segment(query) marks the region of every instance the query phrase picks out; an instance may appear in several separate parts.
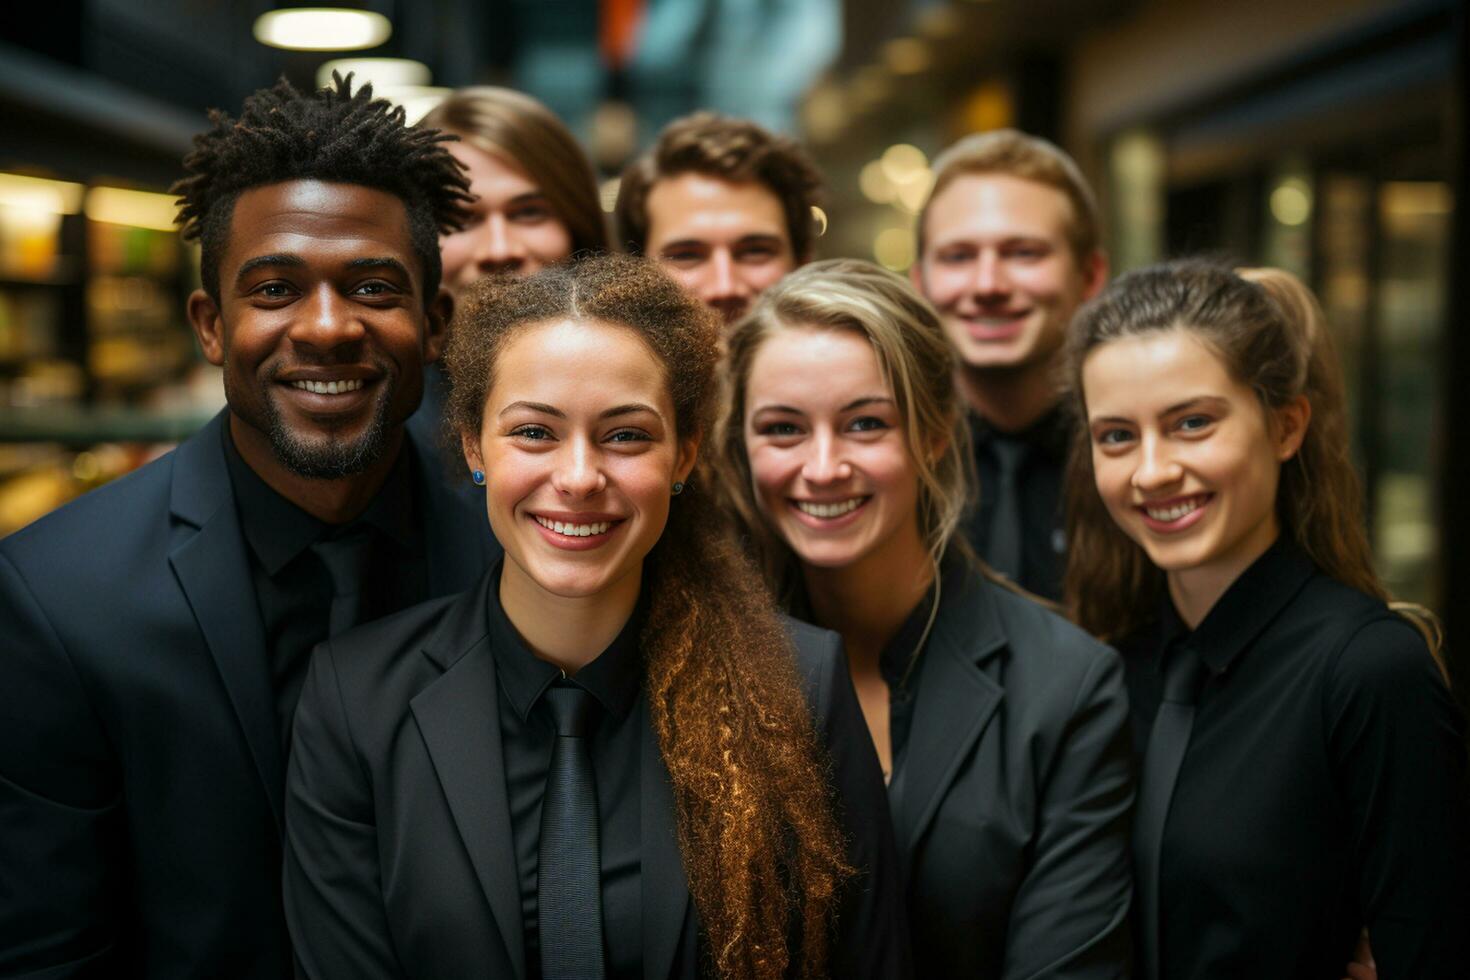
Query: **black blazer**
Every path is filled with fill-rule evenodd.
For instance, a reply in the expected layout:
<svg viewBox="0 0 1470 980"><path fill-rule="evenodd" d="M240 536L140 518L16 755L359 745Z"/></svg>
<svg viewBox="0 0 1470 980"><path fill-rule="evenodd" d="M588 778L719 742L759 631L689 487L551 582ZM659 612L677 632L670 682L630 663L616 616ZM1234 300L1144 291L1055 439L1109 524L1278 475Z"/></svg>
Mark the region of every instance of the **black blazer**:
<svg viewBox="0 0 1470 980"><path fill-rule="evenodd" d="M499 700L486 613L492 574L461 597L431 602L347 633L317 648L298 710L288 781L285 892L287 916L304 972L309 977L526 977L520 898L500 743ZM843 903L839 934L833 944L834 976L900 979L909 975L898 872L877 760L861 716L836 635L792 622L791 629L819 735L828 749L851 861L870 873ZM641 813L644 976L653 980L698 976L698 927L676 841L672 787L651 728L645 728L641 753Z"/></svg>
<svg viewBox="0 0 1470 980"><path fill-rule="evenodd" d="M291 961L279 896L284 769L263 631L221 441L222 413L175 451L0 541L0 866L0 974L260 978L290 976ZM498 552L482 509L451 492L416 466L431 587L438 595L468 588Z"/></svg>
<svg viewBox="0 0 1470 980"><path fill-rule="evenodd" d="M907 862L908 902L917 977L1100 978L1126 976L1130 955L1129 911L1132 891L1129 851L1132 788L1127 705L1121 661L1115 653L1043 607L986 580L968 561L946 559L941 603L920 671L902 777L893 806L898 845Z"/></svg>

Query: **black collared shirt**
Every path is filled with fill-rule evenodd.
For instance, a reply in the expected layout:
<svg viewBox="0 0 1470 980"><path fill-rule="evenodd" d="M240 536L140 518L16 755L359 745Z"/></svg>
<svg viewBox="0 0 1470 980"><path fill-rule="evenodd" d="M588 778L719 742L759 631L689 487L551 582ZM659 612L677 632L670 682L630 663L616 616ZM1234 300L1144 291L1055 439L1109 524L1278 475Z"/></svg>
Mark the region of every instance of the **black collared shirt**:
<svg viewBox="0 0 1470 980"><path fill-rule="evenodd" d="M1162 694L1161 652L1188 645L1208 668L1164 830L1160 876L1162 976L1170 978L1340 978L1365 925L1382 976L1463 977L1470 956L1470 799L1461 717L1419 634L1380 602L1329 579L1294 545L1283 538L1243 573L1191 634L1168 603L1151 626L1122 646L1140 760Z"/></svg>
<svg viewBox="0 0 1470 980"><path fill-rule="evenodd" d="M1000 478L1000 466L993 446L999 439L1023 443L1027 451L1018 476L1022 525L1022 565L1019 583L1032 593L1055 600L1060 600L1066 548L1062 492L1069 445L1073 429L1067 409L1060 404L1021 433L1003 433L972 412L970 422L979 483L979 500L963 520L963 531L976 553L985 559L996 502L994 491Z"/></svg>
<svg viewBox="0 0 1470 980"><path fill-rule="evenodd" d="M528 980L541 976L538 917L538 875L541 805L556 731L541 696L557 682L577 685L592 694L603 710L589 745L597 792L605 962L609 978L642 976L641 815L641 742L650 722L641 689L643 673L638 641L643 616L640 608L608 648L569 679L563 681L560 669L529 652L500 606L497 570L490 593L488 618L501 707L499 713L503 757L521 899Z"/></svg>
<svg viewBox="0 0 1470 980"><path fill-rule="evenodd" d="M382 487L362 515L339 529L315 518L272 489L241 457L226 426L221 426L225 455L250 561L252 578L266 638L282 751L289 750L292 720L312 649L327 636L333 588L329 572L310 546L329 535L349 534L365 526L371 535L367 580L363 583L360 622L367 622L428 599L428 573L414 501L411 454L402 450Z"/></svg>
<svg viewBox="0 0 1470 980"><path fill-rule="evenodd" d="M966 572L964 558L953 550L946 552L941 564L939 597L933 583L881 652L878 669L889 689L889 728L891 765L889 781L890 796L896 798L900 791L908 739L912 727L914 702L925 660L923 646L927 646L926 629L930 624L936 598L942 601L944 589L953 594L958 590Z"/></svg>

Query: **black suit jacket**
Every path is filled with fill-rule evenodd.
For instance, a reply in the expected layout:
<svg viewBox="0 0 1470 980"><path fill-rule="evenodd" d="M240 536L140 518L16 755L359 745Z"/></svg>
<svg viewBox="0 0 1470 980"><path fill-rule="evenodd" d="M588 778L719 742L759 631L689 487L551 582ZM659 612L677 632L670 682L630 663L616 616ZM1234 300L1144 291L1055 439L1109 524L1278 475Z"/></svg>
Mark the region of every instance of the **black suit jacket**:
<svg viewBox="0 0 1470 980"><path fill-rule="evenodd" d="M526 977L520 900L502 758L497 681L485 615L493 575L461 597L431 602L342 635L317 649L298 709L288 782L285 892L287 916L305 974L314 977ZM909 974L896 860L877 760L861 716L836 635L792 622L799 664L819 734L830 754L851 861L870 872L847 895L834 951L834 976L902 979ZM653 980L698 976L698 929L676 839L672 787L651 728L645 726L641 752L641 813L644 976Z"/></svg>
<svg viewBox="0 0 1470 980"><path fill-rule="evenodd" d="M899 847L907 862L909 911L917 977L1107 978L1127 975L1130 950L1128 918L1132 890L1129 851L1132 788L1127 704L1121 660L1114 652L1034 602L986 580L968 562L946 560L941 601L919 678L902 778L892 802Z"/></svg>
<svg viewBox="0 0 1470 980"><path fill-rule="evenodd" d="M173 452L0 542L0 877L0 973L43 976L280 977L290 975L291 959L279 896L284 770L264 637L221 441L223 413ZM437 595L468 588L498 552L483 511L451 492L416 466L431 587Z"/></svg>

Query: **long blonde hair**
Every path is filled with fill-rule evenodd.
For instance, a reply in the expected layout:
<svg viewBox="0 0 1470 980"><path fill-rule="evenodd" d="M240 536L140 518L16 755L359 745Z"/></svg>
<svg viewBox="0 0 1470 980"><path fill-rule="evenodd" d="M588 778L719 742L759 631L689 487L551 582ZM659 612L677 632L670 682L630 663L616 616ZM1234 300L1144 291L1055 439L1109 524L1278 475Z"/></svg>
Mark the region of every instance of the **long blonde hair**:
<svg viewBox="0 0 1470 980"><path fill-rule="evenodd" d="M776 332L795 329L847 330L862 336L872 347L884 379L892 391L918 478L918 520L921 537L936 563L954 537L974 483L969 434L953 381L956 359L935 311L905 279L864 260L834 259L806 265L766 291L728 337L723 412L715 428L715 457L721 489L751 542L774 593L788 604L799 580L795 556L763 514L756 499L744 436L746 396L752 365L761 345Z"/></svg>
<svg viewBox="0 0 1470 980"><path fill-rule="evenodd" d="M1343 377L1326 319L1312 292L1293 274L1274 268L1232 270L1207 261L1187 260L1155 266L1124 275L1078 313L1068 334L1067 375L1079 419L1087 417L1081 370L1089 354L1102 345L1126 337L1177 329L1187 331L1214 351L1234 378L1252 389L1267 412L1305 396L1313 411L1300 450L1282 466L1275 507L1281 526L1327 576L1386 602L1390 598L1374 567L1364 522L1362 485L1351 460ZM1113 642L1137 630L1156 607L1164 588L1164 575L1110 518L1096 490L1090 442L1084 428L1074 440L1069 467L1068 516L1069 560L1064 584L1068 608L1083 627ZM1437 620L1423 607L1394 604L1421 632L1438 660L1441 643Z"/></svg>

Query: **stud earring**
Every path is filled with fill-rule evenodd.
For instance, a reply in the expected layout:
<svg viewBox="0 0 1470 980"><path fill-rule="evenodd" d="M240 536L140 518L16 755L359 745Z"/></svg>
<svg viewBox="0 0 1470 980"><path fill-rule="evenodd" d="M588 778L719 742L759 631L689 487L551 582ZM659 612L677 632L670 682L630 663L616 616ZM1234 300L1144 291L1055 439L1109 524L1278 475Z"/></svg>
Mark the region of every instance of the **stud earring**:
<svg viewBox="0 0 1470 980"><path fill-rule="evenodd" d="M682 481L676 481L672 486L672 495L677 496L683 492L685 485Z"/></svg>
<svg viewBox="0 0 1470 980"><path fill-rule="evenodd" d="M478 486L484 486L486 483L485 475L483 471L478 469L472 470L472 482Z"/></svg>

